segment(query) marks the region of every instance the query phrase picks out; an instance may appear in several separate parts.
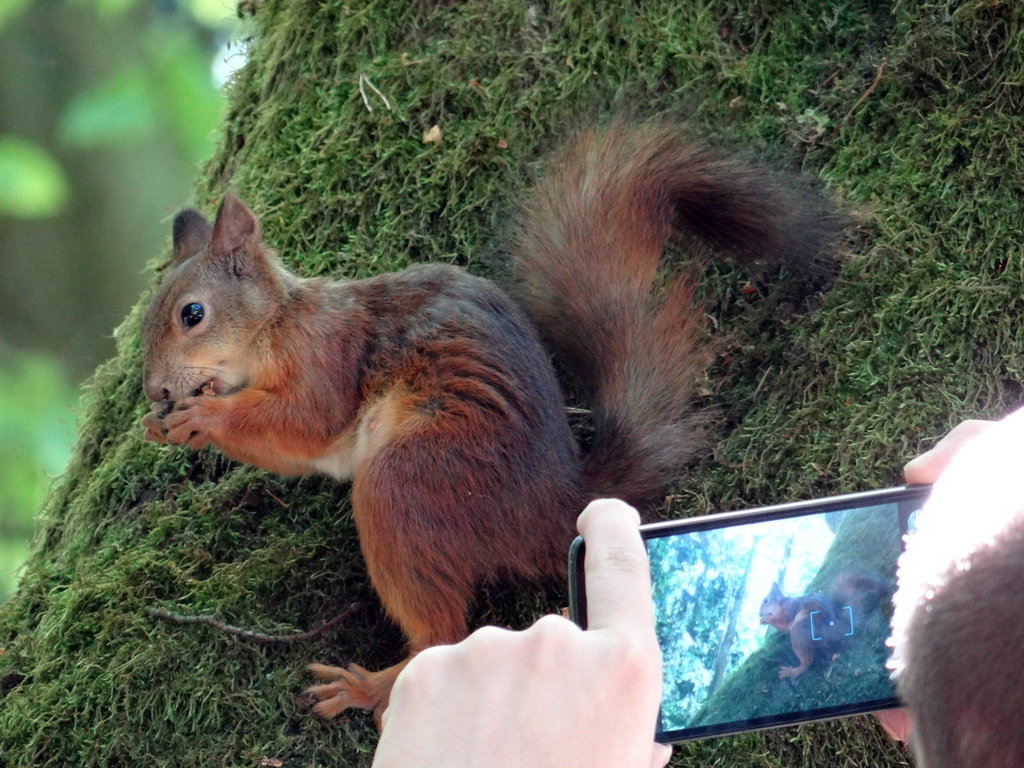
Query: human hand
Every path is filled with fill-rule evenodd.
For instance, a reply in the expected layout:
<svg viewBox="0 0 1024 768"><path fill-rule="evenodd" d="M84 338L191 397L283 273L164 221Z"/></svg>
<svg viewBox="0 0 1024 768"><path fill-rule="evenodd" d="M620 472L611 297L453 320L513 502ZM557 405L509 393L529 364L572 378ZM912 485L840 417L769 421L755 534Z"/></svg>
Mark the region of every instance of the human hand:
<svg viewBox="0 0 1024 768"><path fill-rule="evenodd" d="M910 484L927 484L934 483L959 451L972 439L993 427L998 422L981 420L966 420L957 425L929 450L913 459L904 466L905 481Z"/></svg>
<svg viewBox="0 0 1024 768"><path fill-rule="evenodd" d="M902 742L908 742L913 729L913 725L908 711L903 707L884 710L872 713L885 731L892 739Z"/></svg>
<svg viewBox="0 0 1024 768"><path fill-rule="evenodd" d="M942 473L949 465L954 457L969 441L993 427L998 422L979 420L966 420L957 425L932 448L916 457L904 466L904 476L908 484L930 484L936 482ZM905 708L897 708L873 713L887 734L895 740L907 742L913 729L911 714Z"/></svg>
<svg viewBox="0 0 1024 768"><path fill-rule="evenodd" d="M382 733L374 761L375 768L464 766L617 768L665 766L671 754L670 748L653 742L661 685L660 653L654 629L647 556L637 529L638 513L618 500L602 500L591 503L577 521L587 545L585 560L589 630L583 631L566 619L548 615L521 633L485 626L457 645L430 648L417 655L399 676L383 719Z"/></svg>

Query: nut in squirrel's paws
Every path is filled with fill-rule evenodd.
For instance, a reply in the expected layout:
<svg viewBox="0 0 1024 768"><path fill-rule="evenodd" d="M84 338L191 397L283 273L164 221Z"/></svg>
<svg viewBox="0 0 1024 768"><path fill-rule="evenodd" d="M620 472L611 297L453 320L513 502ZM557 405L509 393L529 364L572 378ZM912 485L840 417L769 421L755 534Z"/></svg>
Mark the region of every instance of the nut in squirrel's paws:
<svg viewBox="0 0 1024 768"><path fill-rule="evenodd" d="M212 409L205 407L210 398L218 395L217 384L214 380L210 380L194 391L194 395L179 401L163 400L154 404L140 422L146 431L144 437L148 440L160 443L176 445L185 444L194 449L198 449L210 442L208 435L210 422L213 416Z"/></svg>
<svg viewBox="0 0 1024 768"><path fill-rule="evenodd" d="M202 396L215 396L220 394L217 389L217 381L211 379L194 391L193 397L178 402L168 399L162 400L152 405L149 413L140 421L145 430L144 439L165 444L178 444L184 442L188 442L188 438L181 440L170 437L169 433L172 425L168 424L167 419L172 413L191 408L191 402ZM180 432L176 432L175 437L180 437ZM193 445L189 442L190 447L202 447Z"/></svg>
<svg viewBox="0 0 1024 768"><path fill-rule="evenodd" d="M171 400L165 400L153 405L151 409L151 413L156 419L161 421L172 412L175 406L175 401Z"/></svg>

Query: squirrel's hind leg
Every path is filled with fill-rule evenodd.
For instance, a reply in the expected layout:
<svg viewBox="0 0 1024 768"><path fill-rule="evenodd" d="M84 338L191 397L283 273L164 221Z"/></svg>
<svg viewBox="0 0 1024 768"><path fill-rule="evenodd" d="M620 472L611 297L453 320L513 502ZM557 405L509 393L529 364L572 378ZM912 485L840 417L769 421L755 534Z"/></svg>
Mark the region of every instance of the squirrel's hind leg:
<svg viewBox="0 0 1024 768"><path fill-rule="evenodd" d="M369 671L355 663L342 668L313 663L309 668L323 682L306 690L317 700L312 712L329 719L352 707L372 711L378 728L396 678L416 653L429 646L457 642L467 635L465 613L479 575L464 549L469 545L456 534L469 523L455 518L466 512L451 499L439 498L437 491L423 486L431 480L443 488L448 478L437 470L429 455L408 455L410 451L400 451L396 457L395 445L364 464L353 482L352 503L370 580L389 616L401 627L408 641L409 656L397 664L378 671ZM424 440L413 453L428 453L432 446Z"/></svg>
<svg viewBox="0 0 1024 768"><path fill-rule="evenodd" d="M388 613L401 627L408 638L409 656L398 663L379 671L369 671L355 663L342 668L314 663L308 668L324 682L306 689L317 701L311 710L322 717L333 718L348 708L359 708L371 711L379 731L383 713L388 705L392 688L398 675L419 651L429 646L457 642L467 635L465 615L471 590L466 586L462 588L446 581L444 573L431 570L420 571L423 559L413 552L406 552L404 556L381 563L376 556L366 553L372 581ZM397 556L401 549L396 546L395 552Z"/></svg>
<svg viewBox="0 0 1024 768"><path fill-rule="evenodd" d="M561 573L572 534L571 522L582 505L573 493L574 453L547 435L543 440L516 417L513 407L497 408L498 395L475 382L462 382L475 397L458 397L438 387L429 397L396 390L383 398L375 418L367 422L366 446L351 486L353 512L370 580L389 616L400 626L406 636L411 657L427 647L458 642L467 635L466 613L477 586L488 578L511 576L535 578ZM314 711L329 717L351 706L371 709L379 719L389 700L391 687L408 660L377 673L352 665L345 669L314 667L328 682L311 690L319 700ZM507 415L498 421L488 403Z"/></svg>
<svg viewBox="0 0 1024 768"><path fill-rule="evenodd" d="M456 642L466 636L465 612L468 599L441 588L421 590L415 587L413 581L408 581L409 587L399 595L377 586L382 602L389 613L402 628L409 639L410 654L399 663L378 671L370 671L356 664L340 667L312 663L308 668L324 683L309 687L306 692L317 699L311 710L321 717L332 718L352 707L372 711L378 731L381 726L381 718L388 705L392 688L399 674L419 651L429 646Z"/></svg>
<svg viewBox="0 0 1024 768"><path fill-rule="evenodd" d="M312 686L306 690L317 700L311 711L324 718L333 718L348 708L360 708L372 711L376 726L380 731L382 715L388 704L391 689L398 675L410 660L410 656L397 664L377 672L371 672L356 664L351 664L346 667L338 667L314 663L307 668L324 683Z"/></svg>

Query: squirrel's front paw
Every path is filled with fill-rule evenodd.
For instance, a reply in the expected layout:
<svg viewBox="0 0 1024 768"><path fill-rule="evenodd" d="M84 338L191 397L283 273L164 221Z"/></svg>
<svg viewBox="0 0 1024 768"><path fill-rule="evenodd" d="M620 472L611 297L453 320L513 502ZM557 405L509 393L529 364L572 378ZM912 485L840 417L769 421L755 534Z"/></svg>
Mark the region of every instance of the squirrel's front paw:
<svg viewBox="0 0 1024 768"><path fill-rule="evenodd" d="M146 415L141 421L141 425L145 428L144 439L158 443L167 444L166 428L162 419L155 410Z"/></svg>
<svg viewBox="0 0 1024 768"><path fill-rule="evenodd" d="M181 400L170 413L165 416L162 422L166 442L175 445L186 445L195 451L211 442L211 431L216 415L210 405L211 397L201 396Z"/></svg>

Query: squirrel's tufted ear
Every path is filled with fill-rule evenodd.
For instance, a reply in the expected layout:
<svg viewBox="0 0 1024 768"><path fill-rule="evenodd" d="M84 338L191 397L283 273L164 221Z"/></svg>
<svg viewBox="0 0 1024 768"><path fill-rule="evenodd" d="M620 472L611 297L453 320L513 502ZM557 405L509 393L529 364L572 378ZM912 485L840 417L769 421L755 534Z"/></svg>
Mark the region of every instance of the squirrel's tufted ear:
<svg viewBox="0 0 1024 768"><path fill-rule="evenodd" d="M184 209L175 216L172 227L172 238L173 248L172 263L177 264L183 262L202 250L209 244L213 229L209 221L195 209Z"/></svg>
<svg viewBox="0 0 1024 768"><path fill-rule="evenodd" d="M218 211L213 228L210 246L210 254L213 260L224 262L235 273L241 275L257 273L266 261L259 246L261 231L258 220L251 210L235 194L227 193Z"/></svg>

